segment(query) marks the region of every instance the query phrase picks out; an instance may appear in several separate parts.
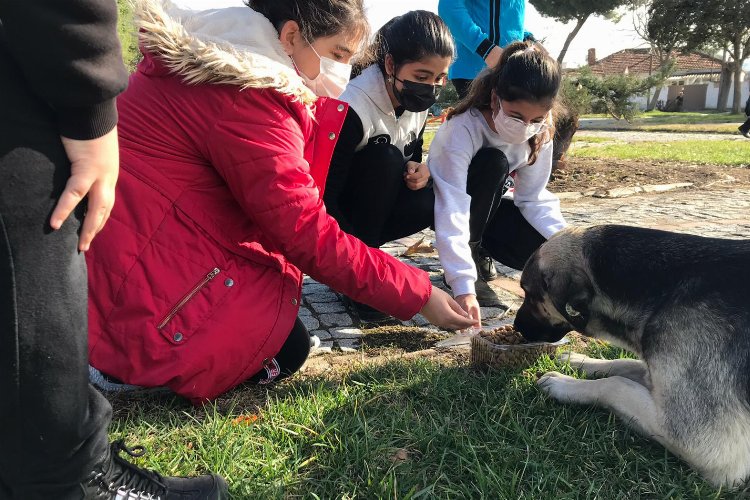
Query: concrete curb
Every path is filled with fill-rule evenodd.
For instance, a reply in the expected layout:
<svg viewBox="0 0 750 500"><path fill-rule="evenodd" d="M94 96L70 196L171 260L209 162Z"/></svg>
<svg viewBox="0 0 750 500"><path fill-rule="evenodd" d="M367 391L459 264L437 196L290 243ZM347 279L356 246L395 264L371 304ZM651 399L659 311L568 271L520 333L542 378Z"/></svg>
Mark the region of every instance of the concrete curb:
<svg viewBox="0 0 750 500"><path fill-rule="evenodd" d="M584 197L605 198L619 198L626 197L638 194L642 194L659 193L677 189L692 187L694 183L675 183L671 184L650 185L627 187L607 189L591 189L580 192L568 192L556 193L559 199L564 200L572 200Z"/></svg>

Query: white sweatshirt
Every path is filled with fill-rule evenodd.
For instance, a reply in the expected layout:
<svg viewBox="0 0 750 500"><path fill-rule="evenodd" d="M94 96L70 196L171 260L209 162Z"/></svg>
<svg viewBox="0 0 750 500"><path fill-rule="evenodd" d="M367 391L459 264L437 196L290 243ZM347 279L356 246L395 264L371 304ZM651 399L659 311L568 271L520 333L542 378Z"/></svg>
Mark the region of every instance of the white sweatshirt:
<svg viewBox="0 0 750 500"><path fill-rule="evenodd" d="M474 281L478 278L469 245L469 225L471 198L466 191L469 165L478 151L483 148L495 148L503 151L508 160L510 172L515 172L514 202L528 222L543 236L547 239L566 225L560 210L559 199L546 189L552 166L552 140L543 145L534 165L528 165L529 148L528 143L518 145L505 143L489 126L479 110L473 108L446 121L439 129L430 147L427 161L434 184L436 245L447 282L455 296L475 293Z"/></svg>

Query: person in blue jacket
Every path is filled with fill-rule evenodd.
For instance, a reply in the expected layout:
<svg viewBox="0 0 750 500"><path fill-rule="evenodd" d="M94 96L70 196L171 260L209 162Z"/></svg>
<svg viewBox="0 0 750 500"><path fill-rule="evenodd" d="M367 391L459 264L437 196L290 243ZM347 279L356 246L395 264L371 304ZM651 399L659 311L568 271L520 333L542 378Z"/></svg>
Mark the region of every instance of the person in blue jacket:
<svg viewBox="0 0 750 500"><path fill-rule="evenodd" d="M438 5L438 12L448 26L456 42L457 50L457 57L449 72L449 78L458 92L459 97L463 99L467 94L470 83L485 67L494 67L500 59L503 47L513 42L533 38L531 34L524 31L524 25L526 0L439 0Z"/></svg>

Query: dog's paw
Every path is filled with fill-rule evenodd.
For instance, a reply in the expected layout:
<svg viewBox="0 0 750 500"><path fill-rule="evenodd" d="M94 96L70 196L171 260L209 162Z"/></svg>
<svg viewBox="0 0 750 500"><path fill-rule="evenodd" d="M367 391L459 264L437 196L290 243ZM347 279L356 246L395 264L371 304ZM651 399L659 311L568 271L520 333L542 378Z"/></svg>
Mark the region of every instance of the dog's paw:
<svg viewBox="0 0 750 500"><path fill-rule="evenodd" d="M574 378L555 371L545 373L539 378L537 383L541 390L551 397L562 402L576 402L580 381Z"/></svg>
<svg viewBox="0 0 750 500"><path fill-rule="evenodd" d="M585 362L591 358L585 355L579 353L571 352L565 352L557 356L556 360L561 363L569 363L572 368L580 368Z"/></svg>

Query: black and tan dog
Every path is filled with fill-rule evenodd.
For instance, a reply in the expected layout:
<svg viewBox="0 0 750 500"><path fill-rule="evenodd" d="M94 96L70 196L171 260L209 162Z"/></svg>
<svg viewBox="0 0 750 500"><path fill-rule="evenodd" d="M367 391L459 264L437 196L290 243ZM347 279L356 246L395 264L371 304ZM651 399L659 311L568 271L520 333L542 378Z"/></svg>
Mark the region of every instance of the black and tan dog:
<svg viewBox="0 0 750 500"><path fill-rule="evenodd" d="M639 359L599 360L576 354L566 355L572 366L597 379L580 380L554 372L545 373L537 382L546 393L559 401L606 406L642 433L654 439L694 467L715 485L740 486L750 477L750 241L709 238L626 226L598 226L586 229L568 229L548 240L527 262L520 281L526 295L515 321L516 328L532 341L557 341L571 329L612 343L636 354Z"/></svg>

